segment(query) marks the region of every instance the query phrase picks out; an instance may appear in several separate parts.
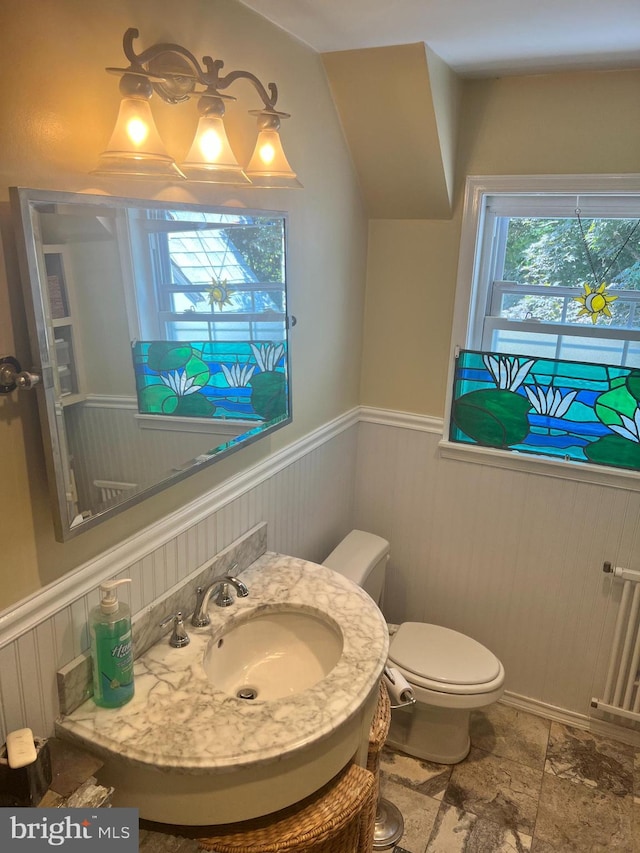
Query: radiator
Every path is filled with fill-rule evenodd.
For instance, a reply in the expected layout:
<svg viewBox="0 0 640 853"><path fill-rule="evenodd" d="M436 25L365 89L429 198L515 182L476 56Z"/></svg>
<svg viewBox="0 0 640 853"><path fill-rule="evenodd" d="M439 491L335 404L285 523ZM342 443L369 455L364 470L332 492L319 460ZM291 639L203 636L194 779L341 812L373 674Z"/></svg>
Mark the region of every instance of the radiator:
<svg viewBox="0 0 640 853"><path fill-rule="evenodd" d="M605 563L603 571L612 573L616 579L621 579L623 583L622 594L617 615L603 698L593 698L591 704L594 708L636 721L640 720L640 572L618 567L613 568L610 563Z"/></svg>
<svg viewBox="0 0 640 853"><path fill-rule="evenodd" d="M134 490L138 488L137 484L133 483L121 482L105 480L94 480L94 485L99 491L101 503L108 503L114 500L122 497L123 493Z"/></svg>

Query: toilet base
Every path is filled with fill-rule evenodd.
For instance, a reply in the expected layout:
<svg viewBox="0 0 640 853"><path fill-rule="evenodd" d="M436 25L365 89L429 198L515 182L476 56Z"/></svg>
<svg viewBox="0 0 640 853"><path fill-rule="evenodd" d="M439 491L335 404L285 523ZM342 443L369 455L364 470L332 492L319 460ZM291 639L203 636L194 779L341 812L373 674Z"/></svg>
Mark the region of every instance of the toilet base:
<svg viewBox="0 0 640 853"><path fill-rule="evenodd" d="M469 724L471 710L433 707L417 702L413 707L393 709L390 728L386 744L415 757L441 764L454 764L466 759L470 749Z"/></svg>

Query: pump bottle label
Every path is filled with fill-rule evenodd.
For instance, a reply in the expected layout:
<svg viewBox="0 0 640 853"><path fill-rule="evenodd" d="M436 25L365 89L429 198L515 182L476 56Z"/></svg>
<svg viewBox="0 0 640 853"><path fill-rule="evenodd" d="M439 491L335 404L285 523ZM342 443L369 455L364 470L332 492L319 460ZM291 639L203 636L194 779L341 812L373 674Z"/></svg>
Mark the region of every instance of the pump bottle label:
<svg viewBox="0 0 640 853"><path fill-rule="evenodd" d="M111 623L95 623L91 628L92 655L94 664L93 669L94 701L102 707L118 707L129 701L134 693L132 641L130 619L124 618Z"/></svg>

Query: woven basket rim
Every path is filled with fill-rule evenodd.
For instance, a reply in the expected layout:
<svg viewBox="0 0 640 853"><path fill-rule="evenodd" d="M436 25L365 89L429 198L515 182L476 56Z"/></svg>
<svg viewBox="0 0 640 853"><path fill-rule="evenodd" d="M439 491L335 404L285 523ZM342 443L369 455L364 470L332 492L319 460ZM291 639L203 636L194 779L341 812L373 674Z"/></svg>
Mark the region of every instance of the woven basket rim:
<svg viewBox="0 0 640 853"><path fill-rule="evenodd" d="M352 850L353 838L345 832L351 824L355 825L375 789L375 777L370 771L352 763L318 791L304 800L277 813L240 824L211 827L213 835L198 838L199 844L205 849L222 853L278 853L281 851L311 852L323 842L335 838L335 845L331 847L332 853L345 853ZM348 846L344 846L339 834L344 831ZM355 832L360 833L359 819Z"/></svg>

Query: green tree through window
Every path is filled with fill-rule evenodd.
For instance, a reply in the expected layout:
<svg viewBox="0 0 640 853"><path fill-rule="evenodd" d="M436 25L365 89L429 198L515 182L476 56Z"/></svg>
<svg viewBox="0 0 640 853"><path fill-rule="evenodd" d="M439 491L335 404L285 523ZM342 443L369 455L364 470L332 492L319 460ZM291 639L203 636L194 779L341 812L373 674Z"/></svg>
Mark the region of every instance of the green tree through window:
<svg viewBox="0 0 640 853"><path fill-rule="evenodd" d="M577 217L555 219L520 217L509 217L505 253L503 279L525 285L583 288L586 282L592 289L605 281L609 293L614 294L616 290L640 290L640 228L626 241L636 226L637 220L625 219L582 219L585 241ZM505 300L503 316L518 320L529 316L553 322L562 320L562 301L531 294L510 294ZM620 299L610 304L612 317L607 324L626 326L630 320L630 305ZM567 307L566 318L574 322L590 322L589 317L578 318L580 303L574 302ZM640 325L640 312L636 312L634 326ZM597 283L590 262L594 265Z"/></svg>

